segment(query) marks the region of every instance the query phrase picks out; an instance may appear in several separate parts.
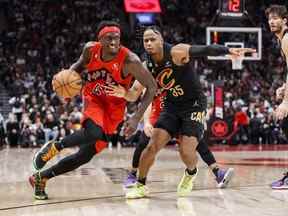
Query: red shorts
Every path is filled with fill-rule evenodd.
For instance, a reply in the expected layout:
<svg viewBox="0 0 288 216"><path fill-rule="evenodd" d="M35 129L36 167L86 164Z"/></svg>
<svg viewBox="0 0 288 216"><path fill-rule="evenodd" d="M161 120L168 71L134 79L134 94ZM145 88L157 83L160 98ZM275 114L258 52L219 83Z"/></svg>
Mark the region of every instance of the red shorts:
<svg viewBox="0 0 288 216"><path fill-rule="evenodd" d="M161 109L159 108L154 108L152 105L152 108L151 113L149 118L150 124L154 126L158 119L160 115L161 111Z"/></svg>
<svg viewBox="0 0 288 216"><path fill-rule="evenodd" d="M116 131L118 126L123 120L125 111L126 103L125 101L124 101L120 103L113 103L107 100L105 101L97 99L94 97L89 96L83 96L84 104L82 124L88 118L92 120L99 126L102 128L105 135L112 135ZM107 145L107 141L99 140L98 140L95 145L97 153L104 149Z"/></svg>
<svg viewBox="0 0 288 216"><path fill-rule="evenodd" d="M154 126L158 119L163 108L163 105L164 97L165 96L161 95L155 98L154 99L152 103L151 113L149 118L150 124L152 124Z"/></svg>

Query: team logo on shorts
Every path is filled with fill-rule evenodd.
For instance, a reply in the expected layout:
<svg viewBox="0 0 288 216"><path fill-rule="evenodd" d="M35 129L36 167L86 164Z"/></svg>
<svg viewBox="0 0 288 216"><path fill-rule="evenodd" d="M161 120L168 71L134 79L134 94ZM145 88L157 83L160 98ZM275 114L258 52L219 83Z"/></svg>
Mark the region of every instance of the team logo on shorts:
<svg viewBox="0 0 288 216"><path fill-rule="evenodd" d="M204 124L205 120L205 118L206 112L204 111L202 112L192 112L191 116L191 120L194 121L198 122L202 124Z"/></svg>

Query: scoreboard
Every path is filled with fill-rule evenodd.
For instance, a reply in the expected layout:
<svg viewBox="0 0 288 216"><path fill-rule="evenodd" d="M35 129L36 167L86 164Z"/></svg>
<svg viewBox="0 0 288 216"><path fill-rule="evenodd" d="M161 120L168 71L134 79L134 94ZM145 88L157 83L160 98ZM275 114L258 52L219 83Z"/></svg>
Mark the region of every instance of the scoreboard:
<svg viewBox="0 0 288 216"><path fill-rule="evenodd" d="M245 0L219 0L219 8L220 16L225 17L242 17L245 10Z"/></svg>

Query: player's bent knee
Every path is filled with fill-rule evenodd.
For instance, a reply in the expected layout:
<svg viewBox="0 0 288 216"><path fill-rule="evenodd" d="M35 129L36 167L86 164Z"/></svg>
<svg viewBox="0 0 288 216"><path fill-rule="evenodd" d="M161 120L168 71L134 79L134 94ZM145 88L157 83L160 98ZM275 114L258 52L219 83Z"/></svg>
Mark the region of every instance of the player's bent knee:
<svg viewBox="0 0 288 216"><path fill-rule="evenodd" d="M93 120L87 119L85 123L85 132L86 138L90 140L91 141L95 141L103 137L104 135L104 133L101 127L92 121Z"/></svg>
<svg viewBox="0 0 288 216"><path fill-rule="evenodd" d="M158 143L152 143L154 144L149 144L146 148L147 152L149 152L149 154L155 154L153 155L157 154L157 153L161 148L156 144Z"/></svg>
<svg viewBox="0 0 288 216"><path fill-rule="evenodd" d="M82 164L86 164L87 163L93 158L94 154L82 154L81 157L77 158L78 159L76 160Z"/></svg>

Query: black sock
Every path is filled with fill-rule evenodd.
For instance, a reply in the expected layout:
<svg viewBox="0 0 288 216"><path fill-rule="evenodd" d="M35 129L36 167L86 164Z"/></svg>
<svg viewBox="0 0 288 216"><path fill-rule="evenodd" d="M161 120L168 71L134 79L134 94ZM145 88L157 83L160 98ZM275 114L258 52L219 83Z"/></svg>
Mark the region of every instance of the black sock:
<svg viewBox="0 0 288 216"><path fill-rule="evenodd" d="M137 175L137 170L134 170L130 171L130 174L136 177Z"/></svg>
<svg viewBox="0 0 288 216"><path fill-rule="evenodd" d="M56 141L58 142L54 142L56 143L54 144L57 150L60 151L63 149L64 149L63 143L60 141Z"/></svg>
<svg viewBox="0 0 288 216"><path fill-rule="evenodd" d="M138 182L144 185L146 184L146 177L144 178L138 178Z"/></svg>
<svg viewBox="0 0 288 216"><path fill-rule="evenodd" d="M212 169L213 174L217 177L218 177L219 166L218 168L216 165L216 167Z"/></svg>
<svg viewBox="0 0 288 216"><path fill-rule="evenodd" d="M185 171L190 175L195 175L197 172L197 168L196 168L192 170L191 170L187 168L186 169Z"/></svg>

